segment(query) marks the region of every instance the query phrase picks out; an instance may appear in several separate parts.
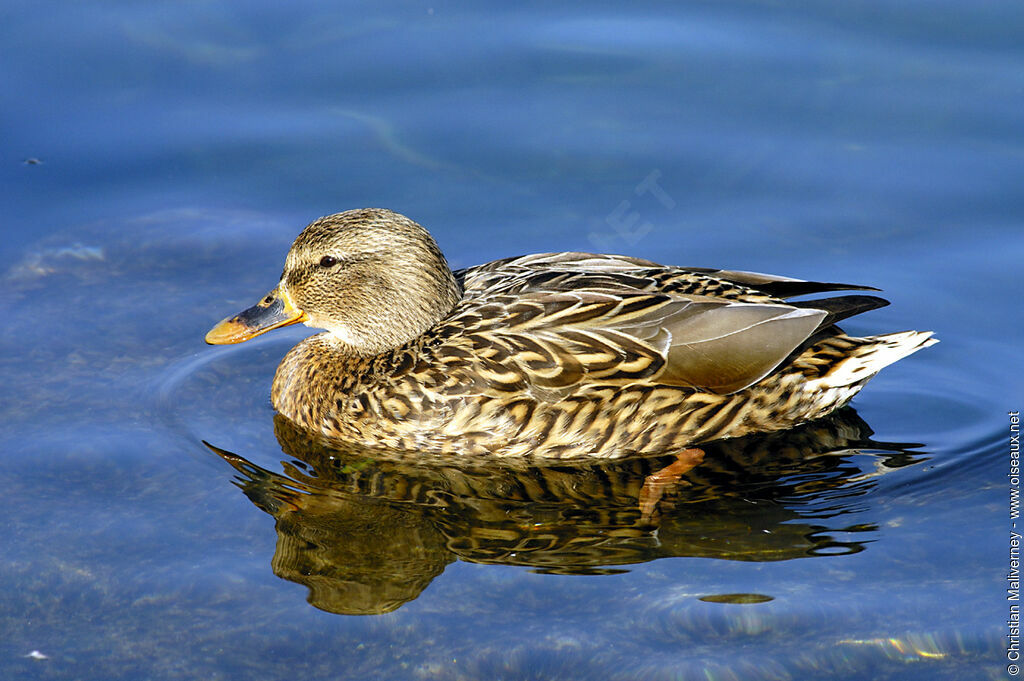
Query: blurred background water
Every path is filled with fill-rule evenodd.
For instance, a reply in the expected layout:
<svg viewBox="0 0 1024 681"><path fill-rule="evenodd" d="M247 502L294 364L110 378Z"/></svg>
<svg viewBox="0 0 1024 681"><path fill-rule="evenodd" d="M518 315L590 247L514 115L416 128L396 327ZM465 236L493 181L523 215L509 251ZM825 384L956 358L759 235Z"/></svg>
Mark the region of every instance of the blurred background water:
<svg viewBox="0 0 1024 681"><path fill-rule="evenodd" d="M265 3L14 2L0 6L0 195L3 205L0 466L8 500L0 533L0 677L12 679L825 679L1006 679L1008 411L1021 408L1020 264L1024 250L1024 10L1017 2L754 1L619 4ZM602 479L604 497L589 504L557 495L503 497L488 486L501 475L328 463L295 452L275 426L267 394L275 363L307 330L290 330L235 349L206 348L205 330L274 286L290 239L319 215L362 206L389 206L426 225L456 267L535 250L619 251L668 263L724 267L879 286L894 305L849 322L852 334L931 328L943 342L886 370L854 401L853 424L768 447L772 451L832 452L818 461L766 456L764 442L724 451L653 534L634 527L630 471L588 471L570 481ZM370 580L389 570L413 586L381 606ZM544 529L548 549L527 541L530 528Z"/></svg>

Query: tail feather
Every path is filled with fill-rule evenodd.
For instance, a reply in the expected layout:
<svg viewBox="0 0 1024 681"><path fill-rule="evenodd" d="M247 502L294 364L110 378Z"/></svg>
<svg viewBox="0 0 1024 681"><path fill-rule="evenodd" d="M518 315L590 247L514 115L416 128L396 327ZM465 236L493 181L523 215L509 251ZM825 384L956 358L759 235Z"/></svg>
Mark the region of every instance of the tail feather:
<svg viewBox="0 0 1024 681"><path fill-rule="evenodd" d="M860 347L844 360L838 363L822 380L833 386L851 385L865 382L885 367L921 349L935 344L939 340L932 337L934 332L906 331L868 337L863 340L872 341Z"/></svg>

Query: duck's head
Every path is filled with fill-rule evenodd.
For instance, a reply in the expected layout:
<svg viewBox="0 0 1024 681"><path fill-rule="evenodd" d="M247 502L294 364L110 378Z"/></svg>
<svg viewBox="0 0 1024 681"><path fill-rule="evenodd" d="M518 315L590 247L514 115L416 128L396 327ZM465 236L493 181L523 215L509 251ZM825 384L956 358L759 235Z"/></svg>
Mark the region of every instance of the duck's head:
<svg viewBox="0 0 1024 681"><path fill-rule="evenodd" d="M294 242L286 258L284 270L277 286L257 304L220 322L205 336L208 344L239 343L278 327L300 322L326 330L350 352L371 356L399 346L417 337L448 314L461 297L460 288L435 241L423 227L403 215L384 209L359 209L322 218L308 225Z"/></svg>

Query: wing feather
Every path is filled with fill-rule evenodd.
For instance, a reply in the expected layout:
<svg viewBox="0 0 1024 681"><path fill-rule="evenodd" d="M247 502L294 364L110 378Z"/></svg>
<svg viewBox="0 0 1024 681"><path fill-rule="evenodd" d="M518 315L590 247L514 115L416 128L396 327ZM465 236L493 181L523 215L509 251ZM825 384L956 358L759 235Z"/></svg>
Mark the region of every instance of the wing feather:
<svg viewBox="0 0 1024 681"><path fill-rule="evenodd" d="M836 319L839 312L852 314L879 304L860 296L815 307L815 301L787 304L781 297L812 292L860 288L846 285L811 282L754 273L694 268L667 268L636 258L560 252L511 258L457 273L466 290L465 306L451 321L461 325L475 347L504 347L504 364L512 364L534 390L554 400L566 396L580 385L597 380L618 383L642 381L654 384L688 386L722 395L742 390L769 375L813 334ZM490 366L487 374L504 389L515 380Z"/></svg>

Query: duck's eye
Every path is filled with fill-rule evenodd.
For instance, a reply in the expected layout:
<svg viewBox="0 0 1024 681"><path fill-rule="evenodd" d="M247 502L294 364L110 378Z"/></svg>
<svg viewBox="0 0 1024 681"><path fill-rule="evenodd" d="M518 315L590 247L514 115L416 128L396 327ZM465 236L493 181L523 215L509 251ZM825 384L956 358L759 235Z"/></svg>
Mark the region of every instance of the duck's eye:
<svg viewBox="0 0 1024 681"><path fill-rule="evenodd" d="M319 264L321 267L328 268L333 266L338 263L338 259L330 255L326 255L321 258Z"/></svg>

